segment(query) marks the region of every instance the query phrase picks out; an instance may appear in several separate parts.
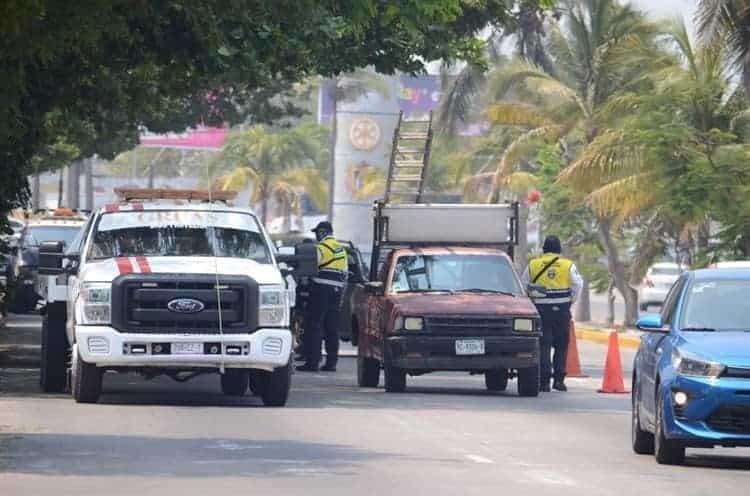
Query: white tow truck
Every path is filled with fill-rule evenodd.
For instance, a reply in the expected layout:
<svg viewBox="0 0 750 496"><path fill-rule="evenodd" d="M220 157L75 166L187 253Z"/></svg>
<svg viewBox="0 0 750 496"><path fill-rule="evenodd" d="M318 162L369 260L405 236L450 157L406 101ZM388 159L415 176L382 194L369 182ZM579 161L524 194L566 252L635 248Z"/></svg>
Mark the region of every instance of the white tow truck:
<svg viewBox="0 0 750 496"><path fill-rule="evenodd" d="M116 190L123 201L103 207L92 215L78 238L64 252L62 243L44 243L40 250L40 273L46 277L46 312L43 323L41 382L44 391L63 391L69 379L71 393L77 402L98 402L105 372L139 372L148 378L163 374L181 382L205 373L220 373L222 390L226 395L242 396L249 388L260 396L266 406L283 406L287 400L291 379L292 334L289 327L289 298L280 261L301 271L316 270L314 258L299 255L277 256L259 218L249 209L229 206L233 194L180 190Z"/></svg>

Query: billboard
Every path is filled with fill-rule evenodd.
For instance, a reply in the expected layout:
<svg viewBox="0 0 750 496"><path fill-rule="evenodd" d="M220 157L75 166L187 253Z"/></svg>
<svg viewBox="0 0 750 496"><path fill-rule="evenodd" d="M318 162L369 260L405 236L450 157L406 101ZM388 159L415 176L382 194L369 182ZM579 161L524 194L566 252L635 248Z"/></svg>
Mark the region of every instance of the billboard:
<svg viewBox="0 0 750 496"><path fill-rule="evenodd" d="M221 149L226 141L227 133L227 128L220 128L201 126L196 127L198 128L187 130L182 133L176 133L158 134L145 132L140 135L140 142L141 146L155 148L170 148L211 151Z"/></svg>

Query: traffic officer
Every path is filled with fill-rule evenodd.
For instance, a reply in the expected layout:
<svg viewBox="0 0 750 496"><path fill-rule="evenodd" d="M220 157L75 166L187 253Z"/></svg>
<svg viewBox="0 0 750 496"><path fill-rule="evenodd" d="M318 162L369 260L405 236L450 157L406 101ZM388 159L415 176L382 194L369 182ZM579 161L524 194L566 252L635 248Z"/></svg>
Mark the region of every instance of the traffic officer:
<svg viewBox="0 0 750 496"><path fill-rule="evenodd" d="M561 256L561 244L558 236L548 236L543 243L543 255L531 260L522 277L525 286L530 284L543 286L546 290L545 295L531 295L542 320L541 356L540 363L541 391L550 392L550 379L554 377L553 388L559 391L568 391L564 382L568 347L572 305L577 299L583 286L583 280L573 262ZM551 364L551 353L554 347L554 359Z"/></svg>
<svg viewBox="0 0 750 496"><path fill-rule="evenodd" d="M296 368L300 371L317 371L321 357L321 344L325 333L326 362L321 370L326 371L336 371L339 346L339 330L341 322L341 300L346 282L348 259L345 248L333 236L333 229L330 222L322 221L313 229L318 243L318 275L311 280L309 309L305 332L309 333L304 340L306 359L305 364Z"/></svg>

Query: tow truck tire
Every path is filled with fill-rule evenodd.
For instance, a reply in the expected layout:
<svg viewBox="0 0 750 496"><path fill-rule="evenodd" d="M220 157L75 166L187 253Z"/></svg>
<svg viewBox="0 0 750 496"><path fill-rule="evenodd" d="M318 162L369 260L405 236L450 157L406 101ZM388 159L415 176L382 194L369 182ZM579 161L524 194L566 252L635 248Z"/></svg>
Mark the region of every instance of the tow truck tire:
<svg viewBox="0 0 750 496"><path fill-rule="evenodd" d="M260 395L265 406L280 407L286 404L291 386L291 380L292 368L290 363L285 366L276 369L272 372L261 372L262 381Z"/></svg>
<svg viewBox="0 0 750 496"><path fill-rule="evenodd" d="M386 392L397 393L401 393L405 391L406 387L406 370L396 367L392 364L387 355L384 361L384 379Z"/></svg>
<svg viewBox="0 0 750 496"><path fill-rule="evenodd" d="M87 363L77 356L77 351L74 345L73 355L72 392L74 398L77 403L96 403L100 396L102 388L102 370L95 365Z"/></svg>
<svg viewBox="0 0 750 496"><path fill-rule="evenodd" d="M59 393L65 391L67 380L67 369L66 365L67 349L67 342L65 330L65 314L66 308L65 303L52 303L47 305L47 312L43 319L42 325L40 375L40 386L45 393Z"/></svg>
<svg viewBox="0 0 750 496"><path fill-rule="evenodd" d="M226 369L224 374L220 374L221 386L223 394L230 396L243 396L249 388L249 371L244 369Z"/></svg>
<svg viewBox="0 0 750 496"><path fill-rule="evenodd" d="M540 369L538 364L537 366L526 368L518 369L518 390L519 396L526 397L536 397L539 395L540 385Z"/></svg>
<svg viewBox="0 0 750 496"><path fill-rule="evenodd" d="M508 369L499 369L485 372L485 382L487 390L492 391L505 391L507 387L508 381Z"/></svg>

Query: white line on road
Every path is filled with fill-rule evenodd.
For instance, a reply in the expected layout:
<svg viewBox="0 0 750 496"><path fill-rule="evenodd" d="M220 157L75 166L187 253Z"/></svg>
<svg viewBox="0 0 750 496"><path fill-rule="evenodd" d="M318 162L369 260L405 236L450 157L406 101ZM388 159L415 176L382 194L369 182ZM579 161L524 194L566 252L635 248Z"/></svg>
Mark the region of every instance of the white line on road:
<svg viewBox="0 0 750 496"><path fill-rule="evenodd" d="M494 461L488 458L479 455L469 454L464 455L470 460L476 463L483 464L492 464L495 462Z"/></svg>

